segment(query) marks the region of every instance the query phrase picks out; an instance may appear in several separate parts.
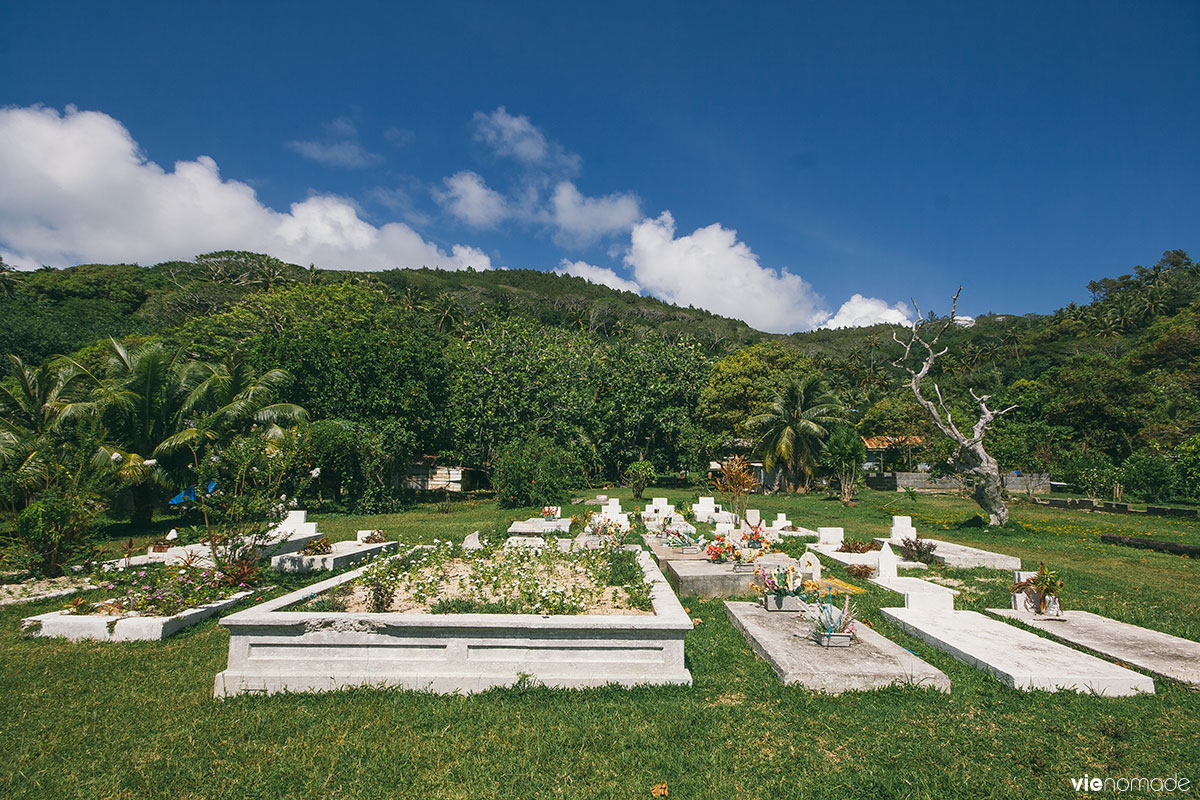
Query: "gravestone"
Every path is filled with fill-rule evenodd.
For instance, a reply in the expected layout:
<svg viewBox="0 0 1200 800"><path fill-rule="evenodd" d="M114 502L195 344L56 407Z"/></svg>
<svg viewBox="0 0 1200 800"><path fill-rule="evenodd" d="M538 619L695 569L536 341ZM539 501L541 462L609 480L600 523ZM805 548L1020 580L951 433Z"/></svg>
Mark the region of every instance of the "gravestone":
<svg viewBox="0 0 1200 800"><path fill-rule="evenodd" d="M747 509L746 514L746 521L752 526L756 527L760 525L761 521L761 515L759 510L755 509Z"/></svg>
<svg viewBox="0 0 1200 800"><path fill-rule="evenodd" d="M917 534L915 529L913 528L910 516L893 516L890 539L897 542L906 539L916 538Z"/></svg>
<svg viewBox="0 0 1200 800"><path fill-rule="evenodd" d="M842 545L844 541L844 529L839 527L819 527L817 532L818 536L817 545L828 545L838 547Z"/></svg>
<svg viewBox="0 0 1200 800"><path fill-rule="evenodd" d="M879 552L876 577L883 579L898 577L897 571L897 567L899 560L888 543L884 543Z"/></svg>
<svg viewBox="0 0 1200 800"><path fill-rule="evenodd" d="M802 581L811 580L815 582L820 580L822 567L820 560L810 551L806 551L799 560L798 569Z"/></svg>
<svg viewBox="0 0 1200 800"><path fill-rule="evenodd" d="M776 529L780 529L793 526L784 513L779 513L770 527Z"/></svg>

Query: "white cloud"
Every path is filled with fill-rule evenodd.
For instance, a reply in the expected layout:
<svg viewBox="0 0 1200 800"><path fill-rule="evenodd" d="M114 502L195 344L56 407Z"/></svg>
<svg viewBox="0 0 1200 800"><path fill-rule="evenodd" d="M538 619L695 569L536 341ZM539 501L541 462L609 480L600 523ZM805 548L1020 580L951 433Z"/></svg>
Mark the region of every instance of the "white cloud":
<svg viewBox="0 0 1200 800"><path fill-rule="evenodd" d="M12 107L0 109L0 212L0 251L5 261L24 266L73 264L83 262L151 262L184 258L219 249L244 249L269 253L290 262L333 268L383 268L394 267L491 268L489 256L477 249L457 244L447 253L405 224L395 222L376 227L360 218L351 201L331 195L317 195L292 205L286 214L261 205L250 185L221 177L216 162L207 155L176 163L170 172L145 158L127 129L118 120L99 112Z"/></svg>
<svg viewBox="0 0 1200 800"><path fill-rule="evenodd" d="M637 196L626 193L612 194L600 197L586 197L579 192L575 185L567 181L562 181L556 186L551 202L553 221L559 232L560 244L588 244L603 236L628 230L642 216Z"/></svg>
<svg viewBox="0 0 1200 800"><path fill-rule="evenodd" d="M286 146L305 158L324 165L356 169L379 164L385 160L382 156L366 150L359 141L357 128L349 118L340 118L324 125L325 137L313 140L296 140L285 142Z"/></svg>
<svg viewBox="0 0 1200 800"><path fill-rule="evenodd" d="M432 193L436 201L458 219L476 228L492 228L510 215L507 202L504 196L488 187L482 176L470 171L461 171L443 180L444 190L434 188Z"/></svg>
<svg viewBox="0 0 1200 800"><path fill-rule="evenodd" d="M910 311L906 303L901 302L889 307L886 301L876 298L871 299L855 292L821 328L832 329L854 327L863 327L883 323L898 325L911 325Z"/></svg>
<svg viewBox="0 0 1200 800"><path fill-rule="evenodd" d="M594 284L603 285L616 290L640 293L640 287L636 282L625 279L616 274L614 270L589 264L582 261L571 262L567 259L563 259L558 268L553 271L558 274L565 274L583 278Z"/></svg>
<svg viewBox="0 0 1200 800"><path fill-rule="evenodd" d="M822 300L802 278L785 270L770 269L760 265L757 257L746 244L737 240L736 231L714 224L675 238L675 222L670 212L664 211L657 219L646 219L633 227L630 248L624 258L635 279L643 288L661 299L681 305L694 305L722 315L741 319L757 329L773 332L790 332L809 329L825 320L829 313L821 309Z"/></svg>
<svg viewBox="0 0 1200 800"><path fill-rule="evenodd" d="M475 139L486 144L499 156L510 158L526 166L550 171L574 174L580 169L580 156L568 152L557 143L549 139L525 115L510 115L503 105L491 113L475 112Z"/></svg>

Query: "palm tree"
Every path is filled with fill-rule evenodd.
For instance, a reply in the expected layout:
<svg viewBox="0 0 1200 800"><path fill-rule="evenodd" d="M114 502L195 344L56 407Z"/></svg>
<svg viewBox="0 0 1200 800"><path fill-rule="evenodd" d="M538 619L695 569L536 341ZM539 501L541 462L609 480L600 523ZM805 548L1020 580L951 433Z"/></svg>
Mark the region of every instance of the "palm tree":
<svg viewBox="0 0 1200 800"><path fill-rule="evenodd" d="M259 375L240 354L234 353L217 363L195 362L185 375L182 389L186 396L180 410L180 417L187 426L163 440L154 450L155 457L169 456L185 448L191 451L193 466L198 466L199 453L206 447L221 447L248 428L263 428L266 437L275 441L283 437L283 425L292 426L307 419L307 411L298 405L275 401L291 382L291 376L283 369L273 369Z"/></svg>
<svg viewBox="0 0 1200 800"><path fill-rule="evenodd" d="M829 434L830 426L843 421L843 407L829 390L820 375L813 374L786 384L767 411L750 419L748 425L760 431L758 446L763 456L766 469L771 470L778 466L782 467L785 489L790 491L800 486L807 486L812 477L823 443Z"/></svg>
<svg viewBox="0 0 1200 800"><path fill-rule="evenodd" d="M18 281L14 268L4 263L2 257L0 257L0 295L6 296L10 296L16 292L18 287Z"/></svg>
<svg viewBox="0 0 1200 800"><path fill-rule="evenodd" d="M91 414L104 422L108 440L96 450L95 462L116 465L119 477L129 486L133 501L135 522L149 522L159 494L179 484L172 478L169 461L180 449L190 449L194 461L205 446L219 445L255 424L274 425L303 418L303 408L274 402L277 392L291 379L280 369L258 376L236 356L216 365L190 360L179 351L171 351L158 341L130 349L110 338L111 353L106 374L101 380L74 361L67 361L91 380L91 400L70 406L71 414Z"/></svg>
<svg viewBox="0 0 1200 800"><path fill-rule="evenodd" d="M83 386L80 372L65 363L48 361L37 368L26 365L18 356L9 355L12 385L0 385L0 466L10 468L23 492L50 485L54 480L52 465L56 460L55 454L62 442L54 433L75 402L82 399Z"/></svg>

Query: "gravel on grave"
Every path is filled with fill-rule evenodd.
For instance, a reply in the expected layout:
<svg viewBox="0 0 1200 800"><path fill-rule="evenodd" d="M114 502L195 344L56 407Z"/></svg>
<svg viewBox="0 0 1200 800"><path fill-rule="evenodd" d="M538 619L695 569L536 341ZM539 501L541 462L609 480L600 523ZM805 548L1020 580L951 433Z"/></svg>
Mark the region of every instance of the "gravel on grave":
<svg viewBox="0 0 1200 800"><path fill-rule="evenodd" d="M41 579L30 579L23 582L0 584L0 606L71 594L76 591L97 588L89 583L87 577L71 576L64 576L59 578Z"/></svg>

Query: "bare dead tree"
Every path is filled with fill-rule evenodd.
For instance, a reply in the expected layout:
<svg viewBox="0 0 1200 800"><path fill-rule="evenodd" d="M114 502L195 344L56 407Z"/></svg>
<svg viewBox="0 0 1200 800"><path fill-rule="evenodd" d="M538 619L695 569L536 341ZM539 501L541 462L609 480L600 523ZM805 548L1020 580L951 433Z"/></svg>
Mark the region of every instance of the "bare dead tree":
<svg viewBox="0 0 1200 800"><path fill-rule="evenodd" d="M973 388L969 391L979 410L979 415L968 436L956 424L937 383L932 383L936 401L928 399L922 392L922 384L938 360L949 352L949 347L937 348L941 337L950 326L955 324L957 301L961 292L961 285L954 296L950 314L929 339L922 335L922 329L931 322L925 319L914 301L915 319L912 324L907 341L903 341L893 332L893 340L904 348L903 355L892 364L908 373L916 400L930 415L936 427L957 445L950 462L956 473L974 477L973 498L987 514L991 525L1007 524L1008 512L997 462L984 448L984 437L996 418L1014 409L1015 405L999 411L990 409L987 404L991 396L977 394ZM913 366L914 347L917 351L914 358L921 360L919 368Z"/></svg>

